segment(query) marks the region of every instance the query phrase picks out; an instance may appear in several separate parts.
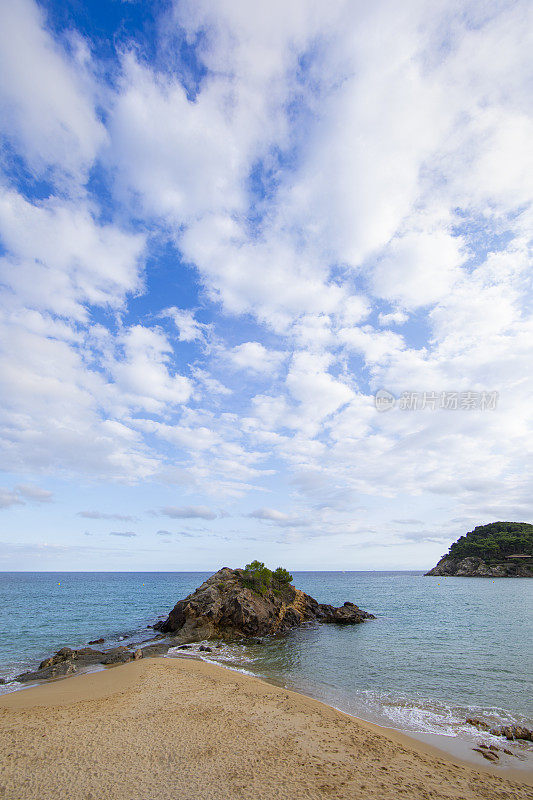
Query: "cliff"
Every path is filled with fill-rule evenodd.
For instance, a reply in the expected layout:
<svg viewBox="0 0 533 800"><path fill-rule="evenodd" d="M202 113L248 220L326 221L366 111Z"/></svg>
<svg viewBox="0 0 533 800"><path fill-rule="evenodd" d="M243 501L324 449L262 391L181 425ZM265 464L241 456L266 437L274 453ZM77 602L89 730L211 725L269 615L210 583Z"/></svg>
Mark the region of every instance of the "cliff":
<svg viewBox="0 0 533 800"><path fill-rule="evenodd" d="M533 525L519 522L497 522L486 525L478 526L452 544L447 554L425 575L436 576L487 577L493 578L506 577L533 577Z"/></svg>
<svg viewBox="0 0 533 800"><path fill-rule="evenodd" d="M164 633L171 633L189 641L213 638L253 637L283 632L307 622L314 622L346 624L357 624L374 617L349 601L339 608L319 603L313 598L289 584L275 584L258 590L250 587L245 570L224 567L212 576L190 595L177 603L165 621L156 624L155 628Z"/></svg>

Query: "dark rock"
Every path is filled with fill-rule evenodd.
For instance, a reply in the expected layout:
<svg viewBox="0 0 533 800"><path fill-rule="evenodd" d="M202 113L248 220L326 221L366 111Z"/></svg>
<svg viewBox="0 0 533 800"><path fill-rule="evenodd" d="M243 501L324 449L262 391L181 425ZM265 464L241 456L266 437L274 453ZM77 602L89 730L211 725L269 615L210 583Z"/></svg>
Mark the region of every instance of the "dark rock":
<svg viewBox="0 0 533 800"><path fill-rule="evenodd" d="M500 726L491 728L488 724L477 718L466 718L466 722L481 731L488 731L491 735L504 737L509 740L520 739L533 741L533 731L523 726L519 725Z"/></svg>
<svg viewBox="0 0 533 800"><path fill-rule="evenodd" d="M503 726L491 728L489 732L495 736L502 736L509 740L519 739L533 741L533 731L523 726L517 725L511 725L507 726Z"/></svg>
<svg viewBox="0 0 533 800"><path fill-rule="evenodd" d="M142 648L143 657L145 658L158 656L167 653L169 649L169 643L154 643L146 646Z"/></svg>
<svg viewBox="0 0 533 800"><path fill-rule="evenodd" d="M40 663L39 668L40 670L45 669L59 663L64 661L73 659L75 656L75 651L70 648L66 647L59 650L55 655L44 660Z"/></svg>
<svg viewBox="0 0 533 800"><path fill-rule="evenodd" d="M497 753L490 751L492 750L485 749L481 747L474 747L473 750L479 753L486 759L490 761L498 761L499 757Z"/></svg>
<svg viewBox="0 0 533 800"><path fill-rule="evenodd" d="M187 650L192 649L191 646L192 645L184 645L186 644L178 646L178 649L183 650Z"/></svg>
<svg viewBox="0 0 533 800"><path fill-rule="evenodd" d="M104 665L109 665L130 662L134 657L134 653L128 648L124 646L119 646L106 652L105 657L101 662Z"/></svg>
<svg viewBox="0 0 533 800"><path fill-rule="evenodd" d="M208 652L212 652L212 648L207 646L202 645L199 647L199 651Z"/></svg>
<svg viewBox="0 0 533 800"><path fill-rule="evenodd" d="M88 642L89 645L100 644L104 643L105 641L105 640L102 636L101 638L93 640Z"/></svg>
<svg viewBox="0 0 533 800"><path fill-rule="evenodd" d="M360 609L352 603L346 602L342 607L336 608L330 605L320 604L317 611L317 616L323 623L352 624L357 624L369 618L375 618Z"/></svg>
<svg viewBox="0 0 533 800"><path fill-rule="evenodd" d="M65 660L65 661L54 664L37 670L24 673L18 676L15 680L22 683L33 682L71 675L78 671L73 661Z"/></svg>
<svg viewBox="0 0 533 800"><path fill-rule="evenodd" d="M490 726L486 723L482 721L477 718L466 718L466 723L467 723L475 727L479 730L488 731Z"/></svg>
<svg viewBox="0 0 533 800"><path fill-rule="evenodd" d="M488 563L481 558L471 556L460 559L455 559L445 555L434 568L427 572L425 576L437 576L444 577L448 576L465 577L507 578L512 577L533 577L533 565L504 560L500 563Z"/></svg>
<svg viewBox="0 0 533 800"><path fill-rule="evenodd" d="M90 648L84 648L76 650L66 647L61 649L54 655L41 662L38 669L34 671L26 672L14 679L20 682L38 681L73 673L84 667L100 663L105 655L103 651L97 650Z"/></svg>
<svg viewBox="0 0 533 800"><path fill-rule="evenodd" d="M318 603L315 599L289 584L278 590L266 589L261 593L248 586L243 569L235 570L225 567L212 576L186 598L178 602L165 621L157 623L155 627L165 633L173 632L190 641L200 641L205 639L228 638L248 639L286 631L304 623L317 622L354 624L375 618L350 602L340 608Z"/></svg>

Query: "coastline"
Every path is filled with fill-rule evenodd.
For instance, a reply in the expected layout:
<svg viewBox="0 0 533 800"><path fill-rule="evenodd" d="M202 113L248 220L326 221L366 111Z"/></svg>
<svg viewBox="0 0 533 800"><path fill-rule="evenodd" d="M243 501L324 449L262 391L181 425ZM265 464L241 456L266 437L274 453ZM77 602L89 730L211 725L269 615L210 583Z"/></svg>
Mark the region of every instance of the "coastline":
<svg viewBox="0 0 533 800"><path fill-rule="evenodd" d="M116 800L143 800L150 798L214 798L328 797L343 798L455 798L463 800L531 797L532 772L491 763L474 765L400 732L360 720L308 696L281 688L223 666L192 658L147 658L105 670L82 674L3 695L0 699L0 796L8 800L65 796L98 800L110 791Z"/></svg>

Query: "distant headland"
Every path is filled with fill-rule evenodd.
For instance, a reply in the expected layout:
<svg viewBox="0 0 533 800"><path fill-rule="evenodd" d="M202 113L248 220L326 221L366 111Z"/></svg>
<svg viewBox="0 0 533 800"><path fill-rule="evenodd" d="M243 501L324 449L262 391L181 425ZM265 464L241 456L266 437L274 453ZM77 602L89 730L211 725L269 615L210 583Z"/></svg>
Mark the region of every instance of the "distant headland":
<svg viewBox="0 0 533 800"><path fill-rule="evenodd" d="M452 544L447 554L425 575L432 576L487 577L491 578L510 577L533 577L533 525L525 522L494 522L489 524L478 526Z"/></svg>

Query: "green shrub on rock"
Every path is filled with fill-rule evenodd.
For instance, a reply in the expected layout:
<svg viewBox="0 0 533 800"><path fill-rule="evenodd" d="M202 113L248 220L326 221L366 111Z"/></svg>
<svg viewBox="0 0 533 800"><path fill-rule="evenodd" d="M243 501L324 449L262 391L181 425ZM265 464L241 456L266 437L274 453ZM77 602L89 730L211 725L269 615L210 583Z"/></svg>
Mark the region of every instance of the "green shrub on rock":
<svg viewBox="0 0 533 800"><path fill-rule="evenodd" d="M264 563L257 560L255 560L245 566L245 581L248 586L259 593L262 594L270 588L272 581L272 572L266 567Z"/></svg>
<svg viewBox="0 0 533 800"><path fill-rule="evenodd" d="M263 564L265 563L255 560L245 566L243 580L246 586L262 595L271 588L277 594L292 582L293 577L286 569L279 567L273 572Z"/></svg>
<svg viewBox="0 0 533 800"><path fill-rule="evenodd" d="M275 583L282 585L286 585L291 583L294 577L285 569L279 566L272 574L272 578Z"/></svg>

